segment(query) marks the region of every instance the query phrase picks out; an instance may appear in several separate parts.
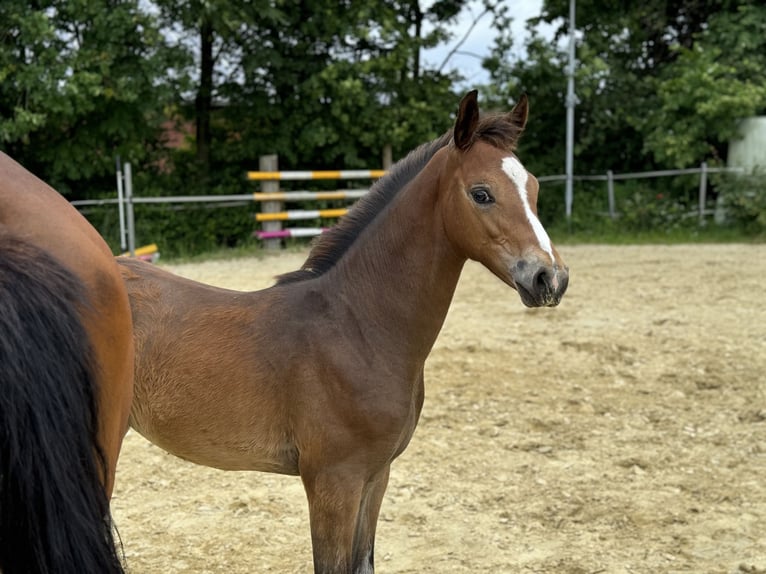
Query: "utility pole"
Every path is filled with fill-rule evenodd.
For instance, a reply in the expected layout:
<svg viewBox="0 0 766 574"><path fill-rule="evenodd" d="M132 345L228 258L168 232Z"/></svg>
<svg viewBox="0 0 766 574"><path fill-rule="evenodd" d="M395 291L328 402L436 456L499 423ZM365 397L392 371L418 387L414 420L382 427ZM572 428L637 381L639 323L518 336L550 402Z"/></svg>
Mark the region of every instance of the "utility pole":
<svg viewBox="0 0 766 574"><path fill-rule="evenodd" d="M566 219L571 219L573 199L573 159L574 137L574 113L576 102L576 98L574 90L575 64L576 60L575 47L575 4L576 0L570 0L569 27L569 55L567 73L568 78L567 87L566 106L567 110L566 121L566 186L565 195Z"/></svg>

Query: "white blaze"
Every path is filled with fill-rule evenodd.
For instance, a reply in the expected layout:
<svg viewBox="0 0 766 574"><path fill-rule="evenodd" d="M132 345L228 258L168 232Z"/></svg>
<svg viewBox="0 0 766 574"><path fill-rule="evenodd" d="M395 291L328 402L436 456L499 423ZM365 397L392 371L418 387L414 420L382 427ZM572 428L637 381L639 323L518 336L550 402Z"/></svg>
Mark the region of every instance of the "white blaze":
<svg viewBox="0 0 766 574"><path fill-rule="evenodd" d="M556 262L553 253L550 238L539 220L532 210L529 202L527 190L528 174L526 170L517 158L513 157L507 157L502 160L502 168L514 184L519 194L524 210L526 216L536 236L542 250L550 256L552 264Z"/></svg>

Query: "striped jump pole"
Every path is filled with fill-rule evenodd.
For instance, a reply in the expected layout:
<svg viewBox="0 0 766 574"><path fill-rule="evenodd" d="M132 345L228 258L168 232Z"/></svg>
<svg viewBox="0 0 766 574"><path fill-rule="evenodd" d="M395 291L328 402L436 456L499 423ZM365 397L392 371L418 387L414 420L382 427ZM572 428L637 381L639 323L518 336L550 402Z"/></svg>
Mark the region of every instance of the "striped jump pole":
<svg viewBox="0 0 766 574"><path fill-rule="evenodd" d="M334 180L355 179L377 179L383 177L387 171L383 170L318 170L316 171L251 171L247 172L247 179L253 181L290 181L313 180L326 180L330 179Z"/></svg>
<svg viewBox="0 0 766 574"><path fill-rule="evenodd" d="M368 189L360 189L358 190L332 191L322 192L303 191L285 192L275 192L271 193L259 192L253 193L253 199L256 201L279 201L284 202L332 200L357 199L368 193Z"/></svg>
<svg viewBox="0 0 766 574"><path fill-rule="evenodd" d="M300 220L323 218L331 218L340 217L348 212L348 208L337 208L335 209L309 210L291 210L279 212L267 213L256 213L256 220L260 222L271 221Z"/></svg>
<svg viewBox="0 0 766 574"><path fill-rule="evenodd" d="M261 203L261 212L256 214L256 221L261 223L262 229L254 234L263 241L266 247L278 247L282 238L287 238L316 236L323 232L324 228L283 228L282 221L289 221L340 217L348 212L348 208L309 210L284 210L284 204L292 202L309 201L327 201L356 200L367 193L368 189L355 189L332 191L279 191L279 181L379 179L385 175L386 170L332 170L278 171L277 167L278 163L276 156L264 156L259 163L259 171L247 171L246 176L249 181L260 182L262 191L252 194L253 200Z"/></svg>
<svg viewBox="0 0 766 574"><path fill-rule="evenodd" d="M327 230L327 228L290 228L277 231L258 231L256 234L258 238L263 240L270 239L297 238L308 237L313 237L321 234Z"/></svg>

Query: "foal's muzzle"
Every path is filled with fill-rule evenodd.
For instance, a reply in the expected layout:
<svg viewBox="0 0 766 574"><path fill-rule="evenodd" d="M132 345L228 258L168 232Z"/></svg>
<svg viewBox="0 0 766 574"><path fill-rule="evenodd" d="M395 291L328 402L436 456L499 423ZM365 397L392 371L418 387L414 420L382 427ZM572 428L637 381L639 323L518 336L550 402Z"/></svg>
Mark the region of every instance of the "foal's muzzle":
<svg viewBox="0 0 766 574"><path fill-rule="evenodd" d="M540 262L531 262L520 259L511 269L511 275L523 303L529 307L554 306L558 305L567 288L569 275L566 267L551 266Z"/></svg>

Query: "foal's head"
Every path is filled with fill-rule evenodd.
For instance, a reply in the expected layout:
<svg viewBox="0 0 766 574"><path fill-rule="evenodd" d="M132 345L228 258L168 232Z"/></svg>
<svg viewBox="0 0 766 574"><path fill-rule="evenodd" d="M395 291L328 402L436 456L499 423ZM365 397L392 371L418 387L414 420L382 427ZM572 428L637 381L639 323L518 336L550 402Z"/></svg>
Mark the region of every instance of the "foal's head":
<svg viewBox="0 0 766 574"><path fill-rule="evenodd" d="M442 182L444 200L440 202L447 235L455 248L466 257L479 261L505 282L517 290L524 304L531 307L557 305L568 285L568 269L554 247L538 218L536 203L539 186L536 178L527 171L513 151L527 121L528 105L526 95L522 97L510 113L480 119L476 91L471 91L461 101Z"/></svg>

